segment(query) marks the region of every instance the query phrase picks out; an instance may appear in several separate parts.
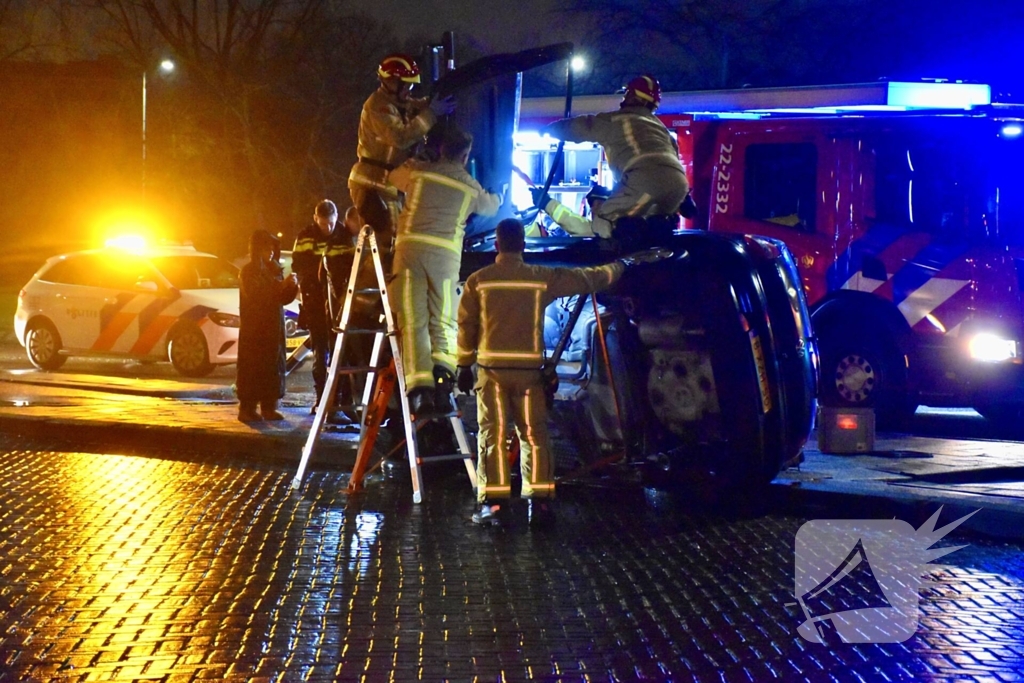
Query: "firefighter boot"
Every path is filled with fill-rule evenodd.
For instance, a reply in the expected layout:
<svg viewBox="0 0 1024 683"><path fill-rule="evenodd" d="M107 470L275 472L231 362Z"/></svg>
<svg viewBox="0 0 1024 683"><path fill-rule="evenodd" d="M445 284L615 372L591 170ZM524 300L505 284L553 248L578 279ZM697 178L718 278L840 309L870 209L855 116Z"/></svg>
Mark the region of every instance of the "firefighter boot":
<svg viewBox="0 0 1024 683"><path fill-rule="evenodd" d="M433 399L434 397L434 391L432 387L421 386L413 388L408 394L409 405L411 414L416 418L426 417L436 412Z"/></svg>
<svg viewBox="0 0 1024 683"><path fill-rule="evenodd" d="M555 518L554 508L551 500L543 499L529 499L529 526L536 528L544 528L553 525Z"/></svg>
<svg viewBox="0 0 1024 683"><path fill-rule="evenodd" d="M433 370L435 392L434 401L435 408L438 412L447 413L452 410L452 397L455 385L455 376L452 371L441 365L434 365Z"/></svg>
<svg viewBox="0 0 1024 683"><path fill-rule="evenodd" d="M473 513L471 517L471 521L476 524L483 526L501 526L504 515L502 505L483 503L478 510Z"/></svg>

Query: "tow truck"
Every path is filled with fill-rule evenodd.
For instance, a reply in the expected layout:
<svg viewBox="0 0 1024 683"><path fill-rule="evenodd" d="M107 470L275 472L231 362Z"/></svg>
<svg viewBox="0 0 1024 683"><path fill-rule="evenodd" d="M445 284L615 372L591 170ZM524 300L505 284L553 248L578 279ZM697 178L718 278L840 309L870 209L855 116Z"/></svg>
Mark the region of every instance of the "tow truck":
<svg viewBox="0 0 1024 683"><path fill-rule="evenodd" d="M986 84L935 80L819 86L666 93L658 114L675 135L701 212L687 227L719 234L748 232L784 242L797 259L821 353L822 403L843 407L872 407L882 426L901 426L919 405L970 406L992 419L1011 424L1019 421L1024 403L1024 312L1021 298L1024 270L1024 105ZM550 154L556 143L536 136L537 127L561 115L559 98L524 99L517 147L520 158ZM567 163L563 186L570 198L575 174L602 168L600 149L572 149L585 163ZM616 108L618 96L576 97L574 113L589 113Z"/></svg>

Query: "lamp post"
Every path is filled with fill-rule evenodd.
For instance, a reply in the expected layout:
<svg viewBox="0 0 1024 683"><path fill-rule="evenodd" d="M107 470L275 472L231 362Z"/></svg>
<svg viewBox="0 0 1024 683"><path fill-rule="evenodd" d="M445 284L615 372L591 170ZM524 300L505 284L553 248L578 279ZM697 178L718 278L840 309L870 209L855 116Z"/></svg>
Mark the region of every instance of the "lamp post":
<svg viewBox="0 0 1024 683"><path fill-rule="evenodd" d="M146 149L147 139L146 135L147 123L147 70L144 70L142 76L142 190L143 196L145 195L146 181L146 165L147 153ZM159 71L165 74L173 72L175 68L175 63L169 59L163 59L159 65Z"/></svg>

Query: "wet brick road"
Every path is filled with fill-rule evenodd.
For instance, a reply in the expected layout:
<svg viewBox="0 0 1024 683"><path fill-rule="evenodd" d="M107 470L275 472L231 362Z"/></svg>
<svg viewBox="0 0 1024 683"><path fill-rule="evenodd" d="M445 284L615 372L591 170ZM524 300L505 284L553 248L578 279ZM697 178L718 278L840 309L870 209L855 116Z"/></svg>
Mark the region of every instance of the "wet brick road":
<svg viewBox="0 0 1024 683"><path fill-rule="evenodd" d="M930 571L919 632L905 644L816 646L799 638L796 629L803 617L793 595L794 537L804 518L780 515L736 520L685 514L671 498L636 489L564 486L557 527L546 531L529 530L523 509L509 528L479 530L467 521L472 505L464 472L428 470L427 500L414 507L407 484L377 480L360 497L346 497L344 472L313 471L302 494L290 491L291 469L249 465L211 455L177 459L77 452L0 436L0 681L192 680L285 681L707 680L726 681L1022 680L1024 665L1024 558L1019 547L974 541Z"/></svg>

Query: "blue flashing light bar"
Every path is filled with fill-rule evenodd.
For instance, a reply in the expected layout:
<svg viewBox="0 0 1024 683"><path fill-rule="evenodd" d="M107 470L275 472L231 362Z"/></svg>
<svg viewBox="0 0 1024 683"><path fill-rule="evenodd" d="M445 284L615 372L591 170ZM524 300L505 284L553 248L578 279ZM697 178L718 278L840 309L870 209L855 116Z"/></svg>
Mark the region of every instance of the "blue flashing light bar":
<svg viewBox="0 0 1024 683"><path fill-rule="evenodd" d="M960 111L992 104L991 87L984 84L933 81L911 82L881 82L874 83L778 88L756 88L733 90L673 92L664 93L658 114L685 114L734 118L737 113L748 113L756 115L787 114L831 114L909 111L919 109ZM521 116L525 119L545 119L561 117L564 100L558 97L526 99L522 101ZM586 114L617 109L622 95L577 96L573 101L573 114Z"/></svg>

